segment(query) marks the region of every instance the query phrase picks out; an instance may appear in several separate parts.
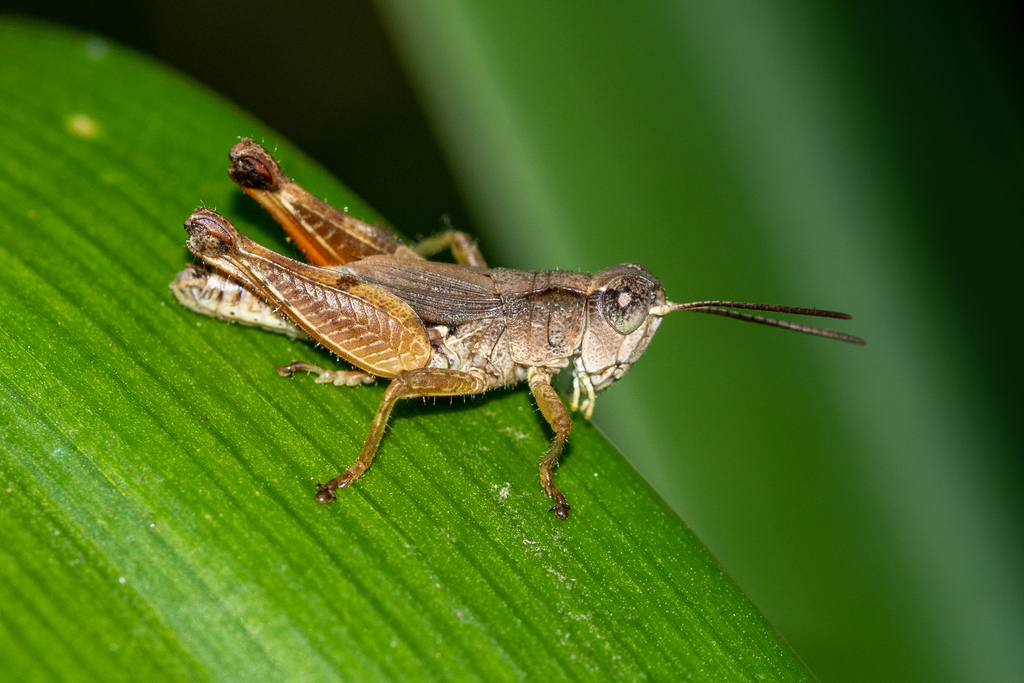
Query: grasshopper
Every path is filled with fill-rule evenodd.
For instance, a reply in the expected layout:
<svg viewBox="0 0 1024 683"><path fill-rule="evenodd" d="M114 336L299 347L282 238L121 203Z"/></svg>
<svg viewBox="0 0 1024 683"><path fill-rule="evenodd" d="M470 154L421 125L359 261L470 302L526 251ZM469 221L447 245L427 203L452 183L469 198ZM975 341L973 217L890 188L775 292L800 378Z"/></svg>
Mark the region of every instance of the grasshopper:
<svg viewBox="0 0 1024 683"><path fill-rule="evenodd" d="M286 176L273 158L258 144L246 138L231 149L229 176L277 219L311 264L291 260L244 237L225 217L205 208L197 209L185 222L188 249L203 262L186 267L170 285L181 304L197 312L298 337L305 334L356 368L332 371L298 361L278 369L281 375L291 377L298 370L318 373L317 382L353 386L383 378L390 379L359 456L352 466L317 489L318 502L333 502L336 490L354 483L371 465L396 402L400 399L480 394L492 388L526 382L554 437L539 466L542 491L556 503L551 509L560 519L568 519L570 506L554 482L552 473L572 428L568 410L551 383L553 375L571 365L573 391L569 408L591 418L596 394L624 376L646 349L665 315L674 311L709 313L859 344L864 340L842 333L744 313L742 309L848 319L848 315L831 311L726 301L668 302L660 282L643 266L626 262L591 275L570 271L523 272L487 266L476 245L465 233L449 230L410 247L389 233L318 200ZM458 264L427 261L427 257L448 248Z"/></svg>

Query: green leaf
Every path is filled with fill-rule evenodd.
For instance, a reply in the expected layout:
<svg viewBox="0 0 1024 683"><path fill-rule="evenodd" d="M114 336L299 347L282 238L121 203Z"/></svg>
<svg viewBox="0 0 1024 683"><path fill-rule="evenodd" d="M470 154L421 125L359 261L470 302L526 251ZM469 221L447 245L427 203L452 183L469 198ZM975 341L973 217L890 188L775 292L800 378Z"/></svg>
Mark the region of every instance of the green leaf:
<svg viewBox="0 0 1024 683"><path fill-rule="evenodd" d="M291 250L278 231L225 176L227 150L239 136L251 136L275 150L286 170L313 191L369 220L378 218L352 194L263 127L204 90L140 57L95 39L7 20L0 27L0 506L0 659L12 680L272 680L653 678L663 680L809 680L810 674L699 541L594 427L579 419L557 480L575 507L568 523L553 518L538 485L536 465L549 437L525 390L506 391L463 402L401 405L372 470L330 507L314 503L315 482L333 475L355 457L383 388L340 389L278 378L275 367L292 359L330 362L315 348L267 333L196 316L176 305L167 285L189 257L181 221L199 203L226 212L244 232L281 251Z"/></svg>

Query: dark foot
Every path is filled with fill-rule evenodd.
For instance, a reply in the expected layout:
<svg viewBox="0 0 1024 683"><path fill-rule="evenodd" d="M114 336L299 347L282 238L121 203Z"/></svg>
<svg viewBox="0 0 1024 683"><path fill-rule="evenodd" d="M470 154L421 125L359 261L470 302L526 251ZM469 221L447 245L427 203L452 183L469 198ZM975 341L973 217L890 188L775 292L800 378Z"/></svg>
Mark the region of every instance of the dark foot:
<svg viewBox="0 0 1024 683"><path fill-rule="evenodd" d="M323 376L328 372L319 367L303 361L293 361L292 363L278 368L279 375L283 377L293 378L296 371L304 371L317 374Z"/></svg>
<svg viewBox="0 0 1024 683"><path fill-rule="evenodd" d="M556 516L561 519L569 519L569 511L571 507L567 502L564 496L560 493L555 495L556 505L550 508L550 510L555 512Z"/></svg>
<svg viewBox="0 0 1024 683"><path fill-rule="evenodd" d="M318 491L316 497L317 501L322 504L328 504L335 500L336 496L333 491L328 485L318 484Z"/></svg>
<svg viewBox="0 0 1024 683"><path fill-rule="evenodd" d="M350 471L346 470L345 472L331 480L326 484L318 484L318 491L316 497L317 501L323 504L327 504L335 500L336 496L334 492L337 489L346 487L359 477Z"/></svg>

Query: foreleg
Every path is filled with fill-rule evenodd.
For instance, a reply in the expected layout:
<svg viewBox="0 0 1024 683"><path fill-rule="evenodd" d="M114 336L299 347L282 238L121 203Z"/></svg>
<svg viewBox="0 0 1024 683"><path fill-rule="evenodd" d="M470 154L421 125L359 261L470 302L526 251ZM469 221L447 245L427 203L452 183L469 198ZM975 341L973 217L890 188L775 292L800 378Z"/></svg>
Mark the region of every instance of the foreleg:
<svg viewBox="0 0 1024 683"><path fill-rule="evenodd" d="M554 432L554 437L548 450L540 464L540 482L545 494L557 502L551 509L560 519L568 519L570 507L564 496L554 484L552 469L557 463L571 431L572 423L565 406L550 383L551 375L543 371L531 370L528 381L535 400L542 414Z"/></svg>

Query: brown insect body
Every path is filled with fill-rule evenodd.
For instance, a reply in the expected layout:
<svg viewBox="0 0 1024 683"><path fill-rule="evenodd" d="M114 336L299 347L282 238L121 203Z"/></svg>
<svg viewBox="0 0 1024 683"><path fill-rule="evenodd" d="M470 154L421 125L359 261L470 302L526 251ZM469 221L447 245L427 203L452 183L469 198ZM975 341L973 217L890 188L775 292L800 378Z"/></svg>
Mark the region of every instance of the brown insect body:
<svg viewBox="0 0 1024 683"><path fill-rule="evenodd" d="M644 267L626 263L592 275L567 271L524 272L488 267L469 237L453 230L409 248L383 229L368 225L314 198L285 176L264 148L247 139L232 148L230 176L274 215L315 266L297 262L250 241L217 213L199 208L186 222L189 249L209 266L189 266L171 285L180 302L194 311L294 335L296 327L359 369L331 372L300 362L278 369L289 377L296 369L318 372L318 382L353 385L379 378L392 378L357 462L319 489L318 501L331 502L335 490L353 482L370 466L395 402L401 398L477 394L496 387L527 380L538 406L556 435L540 466L542 490L557 503L552 509L563 519L571 508L553 482L552 471L572 427L566 408L550 383L553 375L572 364L574 392L571 407L592 414L595 393L622 377L645 350L665 314L678 309L713 313L860 343L859 339L838 333L752 316L722 307L749 308L845 318L849 316L826 311L726 302L667 303L660 283ZM459 265L427 261L425 257L449 247Z"/></svg>

